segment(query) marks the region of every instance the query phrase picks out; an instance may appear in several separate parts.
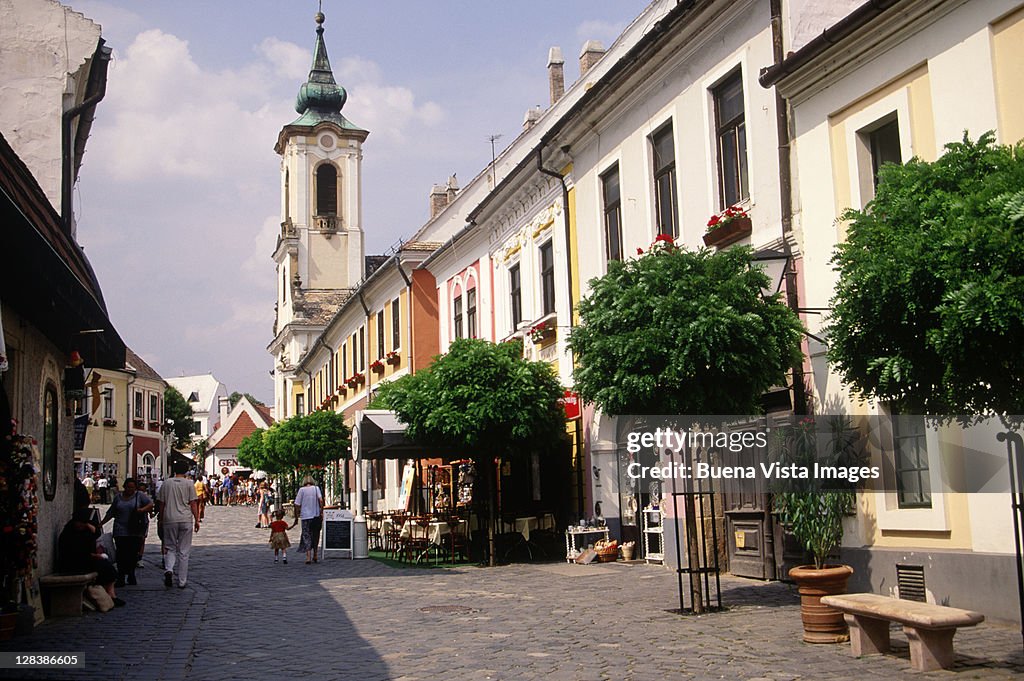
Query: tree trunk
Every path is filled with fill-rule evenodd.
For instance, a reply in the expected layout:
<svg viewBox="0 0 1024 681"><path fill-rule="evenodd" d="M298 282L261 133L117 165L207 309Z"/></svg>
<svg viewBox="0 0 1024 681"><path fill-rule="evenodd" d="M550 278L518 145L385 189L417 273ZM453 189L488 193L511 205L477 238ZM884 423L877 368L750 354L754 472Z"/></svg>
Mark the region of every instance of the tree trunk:
<svg viewBox="0 0 1024 681"><path fill-rule="evenodd" d="M700 550L697 533L696 506L693 491L694 493L693 479L686 479L684 483L685 488L684 503L686 546L689 566L691 570L689 577L691 602L694 615L704 613L703 593L700 573L692 571L700 566ZM684 447L684 461L689 470L693 470L693 453L689 447Z"/></svg>

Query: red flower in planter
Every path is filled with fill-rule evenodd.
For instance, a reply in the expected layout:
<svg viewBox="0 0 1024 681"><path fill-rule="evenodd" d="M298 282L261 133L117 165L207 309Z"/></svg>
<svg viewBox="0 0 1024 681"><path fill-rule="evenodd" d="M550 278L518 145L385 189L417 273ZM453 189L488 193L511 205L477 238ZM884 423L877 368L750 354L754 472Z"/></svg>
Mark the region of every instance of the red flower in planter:
<svg viewBox="0 0 1024 681"><path fill-rule="evenodd" d="M712 215L708 221L707 226L707 233L727 225L735 220L748 217L748 212L738 205L734 205L725 209L721 215Z"/></svg>

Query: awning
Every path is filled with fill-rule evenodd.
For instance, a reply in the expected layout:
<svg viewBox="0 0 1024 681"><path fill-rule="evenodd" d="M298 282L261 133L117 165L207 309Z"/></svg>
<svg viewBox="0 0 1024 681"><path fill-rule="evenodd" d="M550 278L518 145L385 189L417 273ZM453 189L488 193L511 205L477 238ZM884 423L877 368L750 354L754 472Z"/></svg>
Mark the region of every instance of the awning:
<svg viewBox="0 0 1024 681"><path fill-rule="evenodd" d="M352 434L352 451L353 459L428 459L432 458L449 459L465 458L465 453L449 447L438 447L421 445L410 439L406 434L406 425L400 422L393 412L386 410L363 410L356 412L356 422Z"/></svg>

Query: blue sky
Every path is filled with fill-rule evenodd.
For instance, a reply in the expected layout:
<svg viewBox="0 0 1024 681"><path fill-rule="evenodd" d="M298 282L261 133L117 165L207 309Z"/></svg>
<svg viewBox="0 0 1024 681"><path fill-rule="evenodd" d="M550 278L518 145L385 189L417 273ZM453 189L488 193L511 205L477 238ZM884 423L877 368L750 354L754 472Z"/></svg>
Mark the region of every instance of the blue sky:
<svg viewBox="0 0 1024 681"><path fill-rule="evenodd" d="M165 377L211 372L231 389L250 393L271 402L271 359L264 349L271 339L276 284L270 257L279 223L279 157L272 151L279 129L295 118L294 98L310 67L317 1L81 0L70 5L103 26L103 36L114 51L106 99L100 104L75 197L79 238L101 281L111 318L127 343ZM325 38L336 79L350 92L344 115L371 133L363 148L363 216L367 253L383 252L400 238L409 236L426 221L429 189L455 172L465 184L490 161L489 135L501 134L500 146L518 135L527 108L548 105L547 48L560 45L565 55L567 85L578 77L577 55L586 39L610 42L647 6L644 0L580 0L500 2L347 2L324 0Z"/></svg>

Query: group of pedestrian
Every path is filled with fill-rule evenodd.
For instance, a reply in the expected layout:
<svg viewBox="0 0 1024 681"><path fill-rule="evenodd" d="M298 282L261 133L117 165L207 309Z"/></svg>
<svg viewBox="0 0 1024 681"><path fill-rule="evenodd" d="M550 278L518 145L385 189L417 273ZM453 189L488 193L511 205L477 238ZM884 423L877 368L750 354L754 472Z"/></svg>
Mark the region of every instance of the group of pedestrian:
<svg viewBox="0 0 1024 681"><path fill-rule="evenodd" d="M118 487L116 478L112 475L104 475L100 473L94 473L92 474L86 474L81 481L89 498L90 502L96 502L104 504L109 503L111 496L116 495Z"/></svg>

